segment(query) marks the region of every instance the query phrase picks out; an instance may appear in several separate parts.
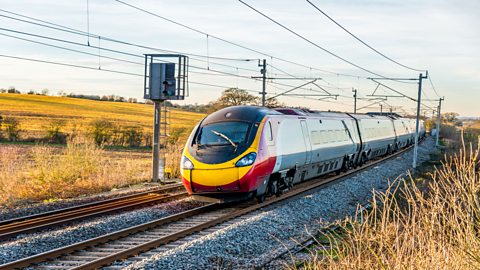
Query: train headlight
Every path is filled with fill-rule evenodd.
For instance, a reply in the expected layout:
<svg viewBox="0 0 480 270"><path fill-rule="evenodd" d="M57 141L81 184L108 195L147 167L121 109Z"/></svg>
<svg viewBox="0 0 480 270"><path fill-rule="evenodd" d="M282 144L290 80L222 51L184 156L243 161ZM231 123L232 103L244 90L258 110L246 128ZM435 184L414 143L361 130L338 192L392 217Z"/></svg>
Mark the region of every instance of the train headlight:
<svg viewBox="0 0 480 270"><path fill-rule="evenodd" d="M194 165L187 157L183 156L182 155L181 165L182 169L192 170L194 167Z"/></svg>
<svg viewBox="0 0 480 270"><path fill-rule="evenodd" d="M253 152L248 154L236 162L235 166L238 167L248 166L253 164L256 158L256 153Z"/></svg>

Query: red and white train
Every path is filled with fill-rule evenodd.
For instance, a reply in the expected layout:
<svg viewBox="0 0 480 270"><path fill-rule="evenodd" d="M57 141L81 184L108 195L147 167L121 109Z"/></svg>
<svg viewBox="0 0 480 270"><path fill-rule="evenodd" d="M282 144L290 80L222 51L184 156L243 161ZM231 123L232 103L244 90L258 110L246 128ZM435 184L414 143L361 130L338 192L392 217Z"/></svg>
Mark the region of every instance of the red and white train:
<svg viewBox="0 0 480 270"><path fill-rule="evenodd" d="M306 112L301 110L285 108L279 109L270 109L252 106L235 106L222 109L207 116L194 128L186 144L181 162L182 182L189 194L200 200L219 200L226 201L239 200L255 197L262 202L266 196L277 195L300 182L326 174L351 168L361 165L370 159L390 154L413 143L415 131L415 120L397 117L327 112ZM423 120L420 124L420 138L425 136Z"/></svg>

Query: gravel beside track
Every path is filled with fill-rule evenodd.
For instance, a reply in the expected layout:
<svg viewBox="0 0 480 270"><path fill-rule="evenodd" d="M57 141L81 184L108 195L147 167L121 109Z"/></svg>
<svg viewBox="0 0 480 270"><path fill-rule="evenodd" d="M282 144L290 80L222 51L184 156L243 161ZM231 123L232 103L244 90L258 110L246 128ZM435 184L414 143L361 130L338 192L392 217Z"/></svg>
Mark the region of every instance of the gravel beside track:
<svg viewBox="0 0 480 270"><path fill-rule="evenodd" d="M104 200L129 195L131 194L153 190L164 187L158 183L144 183L132 187L128 187L117 189L110 191L78 198L66 199L48 203L39 203L22 205L10 208L0 207L0 221L27 216L60 209ZM179 182L178 178L175 183Z"/></svg>
<svg viewBox="0 0 480 270"><path fill-rule="evenodd" d="M164 217L199 206L204 204L187 198L179 201L173 201L124 213L94 218L86 222L80 222L73 225L63 227L53 230L29 234L20 235L15 239L8 241L0 242L0 264L4 264L8 262L16 260L43 252L82 241L116 231Z"/></svg>
<svg viewBox="0 0 480 270"><path fill-rule="evenodd" d="M411 168L413 149L401 155L360 173L322 189L315 193L290 201L283 205L264 209L218 226L219 230L212 229L212 233L208 234L202 233L190 236L188 242L179 244L176 248L161 252L151 251L131 260L115 263L116 266L125 266L129 269L251 269L263 265L286 250L285 246L290 246L295 243L295 239L300 239L307 235L309 231L314 231L327 224L355 213L358 204L365 204L371 198L372 190L385 190L388 186L389 181L403 175ZM434 149L434 143L432 138L427 138L419 148L418 155L419 163L430 159L430 154ZM170 244L175 247L175 242Z"/></svg>

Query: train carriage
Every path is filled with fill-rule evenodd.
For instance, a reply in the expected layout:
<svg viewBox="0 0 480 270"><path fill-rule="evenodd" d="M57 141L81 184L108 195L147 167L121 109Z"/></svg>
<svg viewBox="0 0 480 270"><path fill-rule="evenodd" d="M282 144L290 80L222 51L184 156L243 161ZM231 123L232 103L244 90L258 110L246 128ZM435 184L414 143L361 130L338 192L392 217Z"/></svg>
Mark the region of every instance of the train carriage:
<svg viewBox="0 0 480 270"><path fill-rule="evenodd" d="M364 161L393 152L396 138L395 130L393 126L392 119L386 116L362 115L355 114L357 115L351 115L358 121L359 129L359 133L362 137L362 157Z"/></svg>
<svg viewBox="0 0 480 270"><path fill-rule="evenodd" d="M410 130L409 125L410 123L408 119L400 118L396 118L392 120L394 125L396 136L396 149L400 149L405 147L411 144L412 142L412 134L413 134Z"/></svg>
<svg viewBox="0 0 480 270"><path fill-rule="evenodd" d="M225 201L246 199L255 196L259 201L263 201L267 195L278 195L295 184L321 175L348 169L355 166L363 164L366 160L390 153L397 149L397 144L403 145L405 140L412 132L407 128L410 123L405 119L398 119L398 124L391 117L327 112L311 112L286 108L274 110L256 106L235 106L222 109L207 116L194 128L185 146L181 163L182 181L188 193L201 200L220 200Z"/></svg>

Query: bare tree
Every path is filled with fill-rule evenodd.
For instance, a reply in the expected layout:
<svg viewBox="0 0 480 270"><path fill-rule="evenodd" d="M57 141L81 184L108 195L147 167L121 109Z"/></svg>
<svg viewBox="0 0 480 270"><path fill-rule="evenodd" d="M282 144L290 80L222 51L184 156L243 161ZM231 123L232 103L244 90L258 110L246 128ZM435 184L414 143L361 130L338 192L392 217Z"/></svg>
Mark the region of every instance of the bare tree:
<svg viewBox="0 0 480 270"><path fill-rule="evenodd" d="M245 90L236 88L230 88L223 91L221 97L215 101L210 103L208 112L212 112L229 106L248 105L261 105L261 101L260 98L253 95L249 93ZM280 103L274 98L272 99L268 99L265 105L270 108L284 106Z"/></svg>

